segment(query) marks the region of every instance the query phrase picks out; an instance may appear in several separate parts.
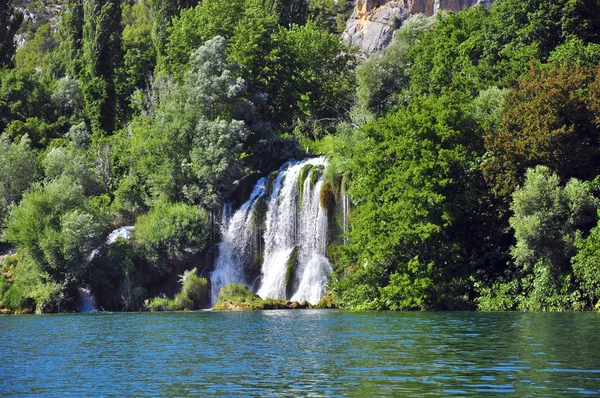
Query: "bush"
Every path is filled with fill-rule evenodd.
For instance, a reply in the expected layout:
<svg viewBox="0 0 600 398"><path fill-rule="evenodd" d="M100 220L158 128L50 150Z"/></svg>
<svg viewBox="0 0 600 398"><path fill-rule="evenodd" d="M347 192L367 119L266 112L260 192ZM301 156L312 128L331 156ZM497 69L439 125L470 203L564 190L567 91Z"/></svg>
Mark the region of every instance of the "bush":
<svg viewBox="0 0 600 398"><path fill-rule="evenodd" d="M156 266L162 266L169 260L181 257L183 248L192 247L202 250L206 247L209 237L209 217L207 212L197 207L180 203L170 203L166 201L159 201L153 209L145 215L138 217L133 236L134 247L140 255Z"/></svg>
<svg viewBox="0 0 600 398"><path fill-rule="evenodd" d="M194 302L187 296L183 293L180 293L176 294L173 301L175 302L175 306L177 307L177 310L193 310L194 308Z"/></svg>
<svg viewBox="0 0 600 398"><path fill-rule="evenodd" d="M182 293L179 293L175 295L174 299L169 299L165 297L156 297L149 301L150 302L146 301L146 308L153 312L173 311L192 310L194 306L194 304L192 300Z"/></svg>
<svg viewBox="0 0 600 398"><path fill-rule="evenodd" d="M480 311L503 311L516 310L518 303L517 298L521 292L521 287L518 279L512 279L507 282L500 281L496 282L490 287L481 288L479 291L480 296L475 299L476 302Z"/></svg>
<svg viewBox="0 0 600 398"><path fill-rule="evenodd" d="M29 305L30 307L32 303L28 302L27 298L25 295L24 287L21 284L15 283L4 293L2 300L2 305L3 307L12 311L19 311Z"/></svg>
<svg viewBox="0 0 600 398"><path fill-rule="evenodd" d="M600 295L600 227L596 226L586 238L578 237L575 244L578 251L576 255L572 258L572 264L574 273L579 283L579 287L582 292L588 299L591 308L596 307L599 301Z"/></svg>
<svg viewBox="0 0 600 398"><path fill-rule="evenodd" d="M182 309L176 301L177 300L172 300L167 298L155 297L146 304L147 308L151 311L155 312L166 311L177 311Z"/></svg>
<svg viewBox="0 0 600 398"><path fill-rule="evenodd" d="M218 295L217 305L222 302L230 301L239 302L249 302L254 300L254 296L250 290L246 285L234 283L230 283L222 287Z"/></svg>
<svg viewBox="0 0 600 398"><path fill-rule="evenodd" d="M181 294L188 298L192 302L192 306L187 309L200 309L210 307L210 284L208 280L197 276L197 269L195 268L185 272L181 277L182 286L181 290Z"/></svg>
<svg viewBox="0 0 600 398"><path fill-rule="evenodd" d="M10 285L8 281L4 275L0 275L0 305L6 292L10 287Z"/></svg>

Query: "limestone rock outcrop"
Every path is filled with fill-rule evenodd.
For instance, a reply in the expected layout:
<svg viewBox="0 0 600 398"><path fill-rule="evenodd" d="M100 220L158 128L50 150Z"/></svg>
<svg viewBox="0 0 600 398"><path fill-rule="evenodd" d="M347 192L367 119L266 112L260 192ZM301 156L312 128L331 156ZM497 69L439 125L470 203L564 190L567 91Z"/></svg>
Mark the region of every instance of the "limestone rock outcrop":
<svg viewBox="0 0 600 398"><path fill-rule="evenodd" d="M354 11L346 26L343 36L344 41L358 46L363 53L372 54L382 50L390 43L396 30L412 15L420 13L429 16L434 16L437 12L446 10L457 12L480 4L490 8L493 0L357 0Z"/></svg>

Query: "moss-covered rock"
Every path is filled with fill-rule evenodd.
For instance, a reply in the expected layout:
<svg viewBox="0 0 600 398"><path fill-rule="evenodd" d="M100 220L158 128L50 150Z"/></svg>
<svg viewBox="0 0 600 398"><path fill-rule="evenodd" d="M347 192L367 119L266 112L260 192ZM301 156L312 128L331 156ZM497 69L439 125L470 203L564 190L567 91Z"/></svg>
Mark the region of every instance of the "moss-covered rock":
<svg viewBox="0 0 600 398"><path fill-rule="evenodd" d="M310 173L313 168L313 165L309 164L305 164L300 171L297 181L297 187L299 194L299 203L302 203L303 199L304 184Z"/></svg>
<svg viewBox="0 0 600 398"><path fill-rule="evenodd" d="M286 277L286 296L291 297L293 293L294 289L294 281L298 265L298 248L294 247L289 257L287 262Z"/></svg>
<svg viewBox="0 0 600 398"><path fill-rule="evenodd" d="M222 287L216 304L212 310L226 310L230 311L259 310L290 309L315 308L310 303L306 302L300 303L287 300L273 299L269 298L263 299L258 296L254 295L246 285L232 283Z"/></svg>
<svg viewBox="0 0 600 398"><path fill-rule="evenodd" d="M262 238L257 237L257 245L256 250L248 255L247 260L245 264L245 277L249 280L253 281L260 277L261 275L263 259L264 259L264 248L262 244Z"/></svg>
<svg viewBox="0 0 600 398"><path fill-rule="evenodd" d="M273 191L274 183L280 172L279 170L272 172L268 177L266 183L266 197L270 197Z"/></svg>
<svg viewBox="0 0 600 398"><path fill-rule="evenodd" d="M316 308L323 309L330 309L337 308L337 306L336 306L332 295L325 295L325 297L324 295L318 304L317 304Z"/></svg>
<svg viewBox="0 0 600 398"><path fill-rule="evenodd" d="M344 196L345 195L348 193L348 189L350 184L350 174L348 173L344 173L341 180L341 192Z"/></svg>
<svg viewBox="0 0 600 398"><path fill-rule="evenodd" d="M324 208L330 211L334 208L335 204L335 196L332 184L330 182L326 182L322 184L320 194L320 205Z"/></svg>
<svg viewBox="0 0 600 398"><path fill-rule="evenodd" d="M261 229L264 229L267 214L268 210L268 204L267 200L265 196L263 196L256 201L254 208L252 213L251 220L252 231L255 232Z"/></svg>
<svg viewBox="0 0 600 398"><path fill-rule="evenodd" d="M231 197L234 208L241 206L244 202L248 200L257 182L261 177L261 173L253 173L244 177L238 181L234 185L234 189L231 193Z"/></svg>
<svg viewBox="0 0 600 398"><path fill-rule="evenodd" d="M313 186L315 185L323 173L325 167L321 165L317 165L312 168L310 172L310 185Z"/></svg>
<svg viewBox="0 0 600 398"><path fill-rule="evenodd" d="M254 295L246 285L242 284L233 283L229 283L221 288L218 294L217 302L214 309L216 309L227 302L231 302L246 303L253 301L256 297Z"/></svg>

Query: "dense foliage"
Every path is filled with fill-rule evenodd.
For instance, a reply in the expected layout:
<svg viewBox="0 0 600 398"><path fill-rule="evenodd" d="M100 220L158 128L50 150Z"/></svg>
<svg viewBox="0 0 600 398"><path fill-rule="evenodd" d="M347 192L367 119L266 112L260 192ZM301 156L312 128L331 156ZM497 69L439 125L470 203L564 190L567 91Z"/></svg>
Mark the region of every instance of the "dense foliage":
<svg viewBox="0 0 600 398"><path fill-rule="evenodd" d="M583 310L600 306L598 206L600 197L600 9L599 0L496 0L491 10L480 6L457 13L443 12L434 17L414 16L403 24L388 48L364 61L339 39L348 9L345 1L213 0L68 0L57 23L22 24L23 16L7 1L0 1L0 307L13 312L75 311L80 288L90 289L102 308L116 310L198 309L209 305L209 274L219 233L220 210L242 178L276 169L285 159L307 152L329 156L321 202L331 212L328 253L334 269L327 291L336 306L353 309ZM335 212L350 201L349 226L341 225ZM112 230L131 225L131 235L108 240ZM242 287L230 286L227 294L254 300ZM22 31L28 42L17 49L13 36ZM302 179L315 177L306 170Z"/></svg>
<svg viewBox="0 0 600 398"><path fill-rule="evenodd" d="M598 81L600 1L526 1L498 0L490 10L479 6L460 13L442 13L433 20L416 17L404 24L389 47L357 68L359 108L350 113L359 127L349 135L344 127L337 133L362 139L348 151L331 148L332 137L314 147L332 155L334 167L351 176L348 193L354 205L347 245L338 248L334 274L330 289L339 305L355 309L444 309L477 308L485 310L559 310L593 308L597 303L597 288L595 243L598 205L596 183L599 144Z"/></svg>

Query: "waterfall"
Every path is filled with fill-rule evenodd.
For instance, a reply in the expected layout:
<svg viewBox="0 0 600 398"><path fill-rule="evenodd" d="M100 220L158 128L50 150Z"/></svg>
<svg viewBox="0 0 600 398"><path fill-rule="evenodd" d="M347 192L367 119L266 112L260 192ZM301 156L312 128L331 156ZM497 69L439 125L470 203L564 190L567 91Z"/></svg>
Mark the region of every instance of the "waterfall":
<svg viewBox="0 0 600 398"><path fill-rule="evenodd" d="M221 227L222 241L219 245L218 250L218 256L215 264L215 268L211 275L211 293L212 304L215 304L220 288L229 283L246 283L245 270L245 266L252 240L254 234L252 230L252 214L257 200L265 195L265 179L261 178L256 184L251 194L250 199L246 202L231 217L231 204L224 205Z"/></svg>
<svg viewBox="0 0 600 398"><path fill-rule="evenodd" d="M343 189L341 191L342 213L343 240L343 243L346 244L348 243L348 237L347 235L349 231L348 221L348 217L350 209L350 199Z"/></svg>
<svg viewBox="0 0 600 398"><path fill-rule="evenodd" d="M98 312L98 309L96 307L96 303L95 298L89 289L80 287L78 290L79 292L79 305L78 310L82 313L87 313Z"/></svg>
<svg viewBox="0 0 600 398"><path fill-rule="evenodd" d="M107 238L106 243L108 245L115 243L119 238L123 239L127 241L131 239L131 235L134 228L134 226L125 226L116 229L111 232Z"/></svg>
<svg viewBox="0 0 600 398"><path fill-rule="evenodd" d="M219 252L211 278L213 305L216 301L219 289L226 284L232 282L248 284L254 292L263 298L291 299L298 302L307 301L317 305L324 292L324 287L331 269L326 253L327 249L328 217L327 210L320 206L320 194L323 183L321 178L322 170L326 164L324 158L315 158L302 161L291 160L285 163L276 174L272 174L267 180L262 179L256 184L249 200L228 219L223 221L222 228L223 241L219 245ZM249 268L256 259L261 260L257 280L249 280ZM263 222L258 230L253 220L260 219L260 211L266 211ZM299 179L303 172L304 181L300 195ZM313 169L309 173L317 173L314 178L308 176L305 167ZM257 209L257 205L261 200L265 209Z"/></svg>
<svg viewBox="0 0 600 398"><path fill-rule="evenodd" d="M108 236L106 240L105 244L108 245L114 244L117 240L121 238L126 241L130 241L132 232L134 230L134 226L123 226L112 231ZM92 250L88 257L88 262L90 262L99 254L101 246L93 250Z"/></svg>
<svg viewBox="0 0 600 398"><path fill-rule="evenodd" d="M300 267L298 271L299 287L296 293L292 296L291 300L301 302L305 300L312 303L318 303L324 292L324 286L328 279L328 275L331 271L328 258L326 257L327 245L327 210L320 206L320 194L322 181L319 181L312 190L307 179L304 186L305 198L303 205L302 218L302 233L298 236L299 252L299 261Z"/></svg>

